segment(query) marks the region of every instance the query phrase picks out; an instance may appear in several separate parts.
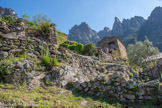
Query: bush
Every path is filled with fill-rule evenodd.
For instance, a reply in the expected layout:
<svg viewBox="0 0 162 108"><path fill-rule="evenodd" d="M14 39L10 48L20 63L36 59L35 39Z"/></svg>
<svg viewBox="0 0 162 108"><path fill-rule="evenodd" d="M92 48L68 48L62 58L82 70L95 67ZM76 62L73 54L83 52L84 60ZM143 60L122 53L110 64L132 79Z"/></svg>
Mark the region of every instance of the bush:
<svg viewBox="0 0 162 108"><path fill-rule="evenodd" d="M52 31L51 24L48 22L41 22L38 26L37 31L39 35L44 36L49 36Z"/></svg>
<svg viewBox="0 0 162 108"><path fill-rule="evenodd" d="M11 16L6 16L2 18L1 17L1 21L5 22L9 24L14 25L16 20Z"/></svg>
<svg viewBox="0 0 162 108"><path fill-rule="evenodd" d="M97 50L96 51L96 47L95 44L91 43L89 43L85 45L83 49L83 52L81 52L85 55L90 56L94 56Z"/></svg>
<svg viewBox="0 0 162 108"><path fill-rule="evenodd" d="M84 45L83 44L72 41L67 41L59 45L61 46L69 49L77 52L78 54L82 54L82 52Z"/></svg>

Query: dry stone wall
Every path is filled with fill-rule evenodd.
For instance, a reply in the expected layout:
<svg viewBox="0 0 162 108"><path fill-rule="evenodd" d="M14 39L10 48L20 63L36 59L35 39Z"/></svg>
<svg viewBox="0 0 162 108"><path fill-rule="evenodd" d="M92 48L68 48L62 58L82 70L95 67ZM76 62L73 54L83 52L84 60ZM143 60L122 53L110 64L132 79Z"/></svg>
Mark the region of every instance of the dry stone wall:
<svg viewBox="0 0 162 108"><path fill-rule="evenodd" d="M161 100L162 98L162 85L160 88L159 86L159 82L158 80L154 80L149 82L144 83L140 81L138 81L129 75L131 73L127 70L130 70L126 67L122 67L114 66L112 68L108 68L108 70L110 73L106 75L97 77L89 81L88 81L81 83L77 82L73 84L74 86L75 87L81 91L88 94L93 95L109 98L109 97L113 97L118 99L121 101L125 102L130 101L130 102L146 100L151 99L153 99L156 95L159 100Z"/></svg>

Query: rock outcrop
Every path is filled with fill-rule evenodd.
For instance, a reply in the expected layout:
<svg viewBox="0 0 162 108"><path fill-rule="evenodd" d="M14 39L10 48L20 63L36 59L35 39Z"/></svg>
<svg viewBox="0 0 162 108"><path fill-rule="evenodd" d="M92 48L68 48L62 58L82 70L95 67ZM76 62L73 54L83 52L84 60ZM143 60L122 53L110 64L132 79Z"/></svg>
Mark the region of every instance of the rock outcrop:
<svg viewBox="0 0 162 108"><path fill-rule="evenodd" d="M115 20L113 25L112 34L110 35L119 36L120 37L124 35L124 29L121 21L116 17L115 16Z"/></svg>
<svg viewBox="0 0 162 108"><path fill-rule="evenodd" d="M69 30L68 40L69 38L69 40L78 42L84 44L91 43L89 42L97 43L100 39L100 37L98 36L96 31L92 30L89 26L89 25L84 22L82 23L78 26L79 25L75 25L75 26L70 29L72 30Z"/></svg>
<svg viewBox="0 0 162 108"><path fill-rule="evenodd" d="M0 17L8 16L12 16L13 18L17 19L18 17L14 10L13 10L10 8L6 8L0 7Z"/></svg>

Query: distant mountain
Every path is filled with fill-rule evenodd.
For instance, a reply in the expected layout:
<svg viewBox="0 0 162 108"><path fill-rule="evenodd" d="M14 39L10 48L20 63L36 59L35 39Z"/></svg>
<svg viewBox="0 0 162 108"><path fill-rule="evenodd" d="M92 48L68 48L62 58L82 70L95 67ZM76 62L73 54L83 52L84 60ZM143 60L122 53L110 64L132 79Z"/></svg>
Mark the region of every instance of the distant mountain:
<svg viewBox="0 0 162 108"><path fill-rule="evenodd" d="M98 32L98 36L102 39L106 36L111 36L111 30L107 27L104 28L104 29Z"/></svg>
<svg viewBox="0 0 162 108"><path fill-rule="evenodd" d="M152 12L150 16L149 16L147 21L142 25L138 33L138 37L137 39L142 41L146 38L143 37L147 36L150 41L152 41L154 46L158 47L161 52L162 50L162 7L156 7Z"/></svg>
<svg viewBox="0 0 162 108"><path fill-rule="evenodd" d="M144 18L137 16L134 17L130 19L125 19L121 22L116 16L115 18L114 25L112 30L107 27L106 27L102 30L97 33L96 31L91 29L88 24L84 23L81 23L79 26L75 25L74 28L73 26L69 32L68 39L74 41L79 42L85 44L91 42L96 43L102 39L107 36L119 36L124 42L127 46L130 43L134 43L135 40L138 33L138 31L141 26L146 20Z"/></svg>
<svg viewBox="0 0 162 108"><path fill-rule="evenodd" d="M11 16L15 18L18 18L17 13L16 15L15 11L10 8L6 8L0 7L0 17L9 16Z"/></svg>
<svg viewBox="0 0 162 108"><path fill-rule="evenodd" d="M97 32L89 27L89 25L84 22L79 25L76 25L70 29L72 30L69 31L68 40L70 40L75 41L81 43L86 44L90 42L97 43L100 39L100 38L97 34Z"/></svg>

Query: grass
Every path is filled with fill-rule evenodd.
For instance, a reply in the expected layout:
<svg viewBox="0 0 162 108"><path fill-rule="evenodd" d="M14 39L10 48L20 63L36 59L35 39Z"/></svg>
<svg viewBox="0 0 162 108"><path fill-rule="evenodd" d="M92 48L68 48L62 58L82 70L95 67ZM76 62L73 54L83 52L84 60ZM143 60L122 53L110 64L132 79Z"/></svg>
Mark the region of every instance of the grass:
<svg viewBox="0 0 162 108"><path fill-rule="evenodd" d="M103 108L116 108L116 106L108 104L108 103L96 101L88 97L86 97L86 98L79 95L78 96L70 93L66 90L61 89L54 87L49 87L41 88L43 87L35 88L31 91L27 91L26 88L27 87L21 87L21 89L16 89L13 85L7 84L0 84L0 104L4 103L4 102L8 104L21 104L22 106L26 106L30 105L35 106L33 105L44 107L57 107L55 108L61 107L78 108L85 108L90 106L93 107L103 106ZM85 105L81 105L81 101L83 101L84 100L88 103ZM65 92L63 93L59 92L61 91Z"/></svg>
<svg viewBox="0 0 162 108"><path fill-rule="evenodd" d="M138 103L121 103L116 100L115 99L110 97L108 98L103 98L94 96L90 96L82 93L76 90L73 90L73 93L71 93L67 90L58 88L54 86L42 87L37 87L32 90L33 91L29 91L26 89L26 85L24 83L24 86L19 86L19 89L14 86L10 84L2 84L1 82L0 87L0 104L4 103L7 104L11 104L18 105L23 107L31 105L32 106L38 107L42 107L49 108L47 107L64 108L107 108L125 108L126 106L129 108L157 108L162 106L156 106L152 104L150 103L152 102L147 102L142 104ZM86 104L81 103L83 102L86 102Z"/></svg>

